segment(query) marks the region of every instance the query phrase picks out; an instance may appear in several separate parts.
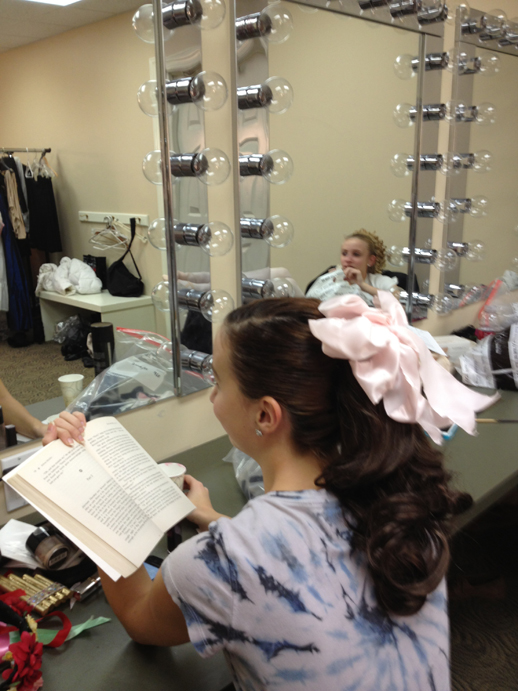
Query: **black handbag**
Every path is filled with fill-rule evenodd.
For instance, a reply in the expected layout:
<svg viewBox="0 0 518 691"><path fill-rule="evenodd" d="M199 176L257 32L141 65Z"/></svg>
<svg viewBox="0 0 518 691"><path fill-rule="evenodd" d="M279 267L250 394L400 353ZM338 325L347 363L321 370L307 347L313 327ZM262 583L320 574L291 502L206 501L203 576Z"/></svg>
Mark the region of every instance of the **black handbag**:
<svg viewBox="0 0 518 691"><path fill-rule="evenodd" d="M139 297L143 294L144 286L140 272L131 251L131 246L135 237L136 231L136 218L130 218L131 234L131 239L127 249L123 256L112 264L108 269L108 290L111 295L122 297ZM129 254L133 262L138 277L134 276L124 264L124 259Z"/></svg>

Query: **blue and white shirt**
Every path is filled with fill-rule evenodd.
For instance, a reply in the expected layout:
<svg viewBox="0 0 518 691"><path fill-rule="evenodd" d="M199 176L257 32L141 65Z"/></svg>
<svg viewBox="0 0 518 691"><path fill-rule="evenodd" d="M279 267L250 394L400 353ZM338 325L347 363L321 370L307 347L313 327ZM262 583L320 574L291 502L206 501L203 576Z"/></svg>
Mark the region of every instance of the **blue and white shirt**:
<svg viewBox="0 0 518 691"><path fill-rule="evenodd" d="M183 543L163 562L162 571L167 590L183 612L192 642L201 656L207 657L223 649L232 670L236 687L241 691L276 689L290 691L449 691L449 630L445 581L440 585L417 614L409 617L387 616L377 604L372 582L365 565L365 555L351 550L351 534L336 498L323 490L307 490L298 492L271 492L251 500L234 519L223 518L211 524L208 531Z"/></svg>

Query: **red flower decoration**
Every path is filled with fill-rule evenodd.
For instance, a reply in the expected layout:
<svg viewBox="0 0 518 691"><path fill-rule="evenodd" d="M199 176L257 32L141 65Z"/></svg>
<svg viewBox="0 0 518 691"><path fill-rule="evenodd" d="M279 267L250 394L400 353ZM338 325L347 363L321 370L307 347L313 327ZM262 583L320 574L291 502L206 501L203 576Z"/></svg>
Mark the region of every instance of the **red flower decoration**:
<svg viewBox="0 0 518 691"><path fill-rule="evenodd" d="M4 593L0 595L0 600L6 604L22 617L26 614L31 612L33 608L26 601L21 599L21 596L27 594L21 589L13 591Z"/></svg>
<svg viewBox="0 0 518 691"><path fill-rule="evenodd" d="M42 661L43 644L37 642L35 634L26 632L22 632L20 641L9 646L12 655L17 668L11 683L21 682L16 691L33 691L41 686L40 680L42 676L40 669ZM13 671L8 669L2 673L3 679L8 679Z"/></svg>

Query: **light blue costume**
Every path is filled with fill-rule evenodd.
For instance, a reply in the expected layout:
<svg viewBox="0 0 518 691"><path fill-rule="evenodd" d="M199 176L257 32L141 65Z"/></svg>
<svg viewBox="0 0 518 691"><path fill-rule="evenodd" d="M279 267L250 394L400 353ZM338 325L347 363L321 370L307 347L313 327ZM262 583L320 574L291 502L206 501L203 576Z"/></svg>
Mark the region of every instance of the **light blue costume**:
<svg viewBox="0 0 518 691"><path fill-rule="evenodd" d="M338 500L324 490L307 490L298 492L272 492L251 500L234 520L223 518L211 524L209 530L180 545L163 563L162 572L167 590L182 610L195 648L205 658L223 649L233 673L236 688L242 691L273 689L291 691L449 691L449 630L445 581L440 585L417 614L409 617L388 616L378 607L363 553L350 551L351 531L344 519Z"/></svg>

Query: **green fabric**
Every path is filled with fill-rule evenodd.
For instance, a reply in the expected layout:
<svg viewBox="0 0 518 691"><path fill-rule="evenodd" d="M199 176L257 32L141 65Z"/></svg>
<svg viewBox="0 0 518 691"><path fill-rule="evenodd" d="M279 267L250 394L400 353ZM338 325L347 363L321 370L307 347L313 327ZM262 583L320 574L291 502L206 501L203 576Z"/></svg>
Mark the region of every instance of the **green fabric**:
<svg viewBox="0 0 518 691"><path fill-rule="evenodd" d="M81 624L72 626L70 633L67 637L66 641L70 640L88 629L98 626L111 621L109 618L103 617L99 617L95 618L91 617L88 620ZM45 645L52 642L57 632L56 630L42 629L38 628L37 633L37 640ZM10 643L14 643L19 641L21 637L18 631L10 632Z"/></svg>

